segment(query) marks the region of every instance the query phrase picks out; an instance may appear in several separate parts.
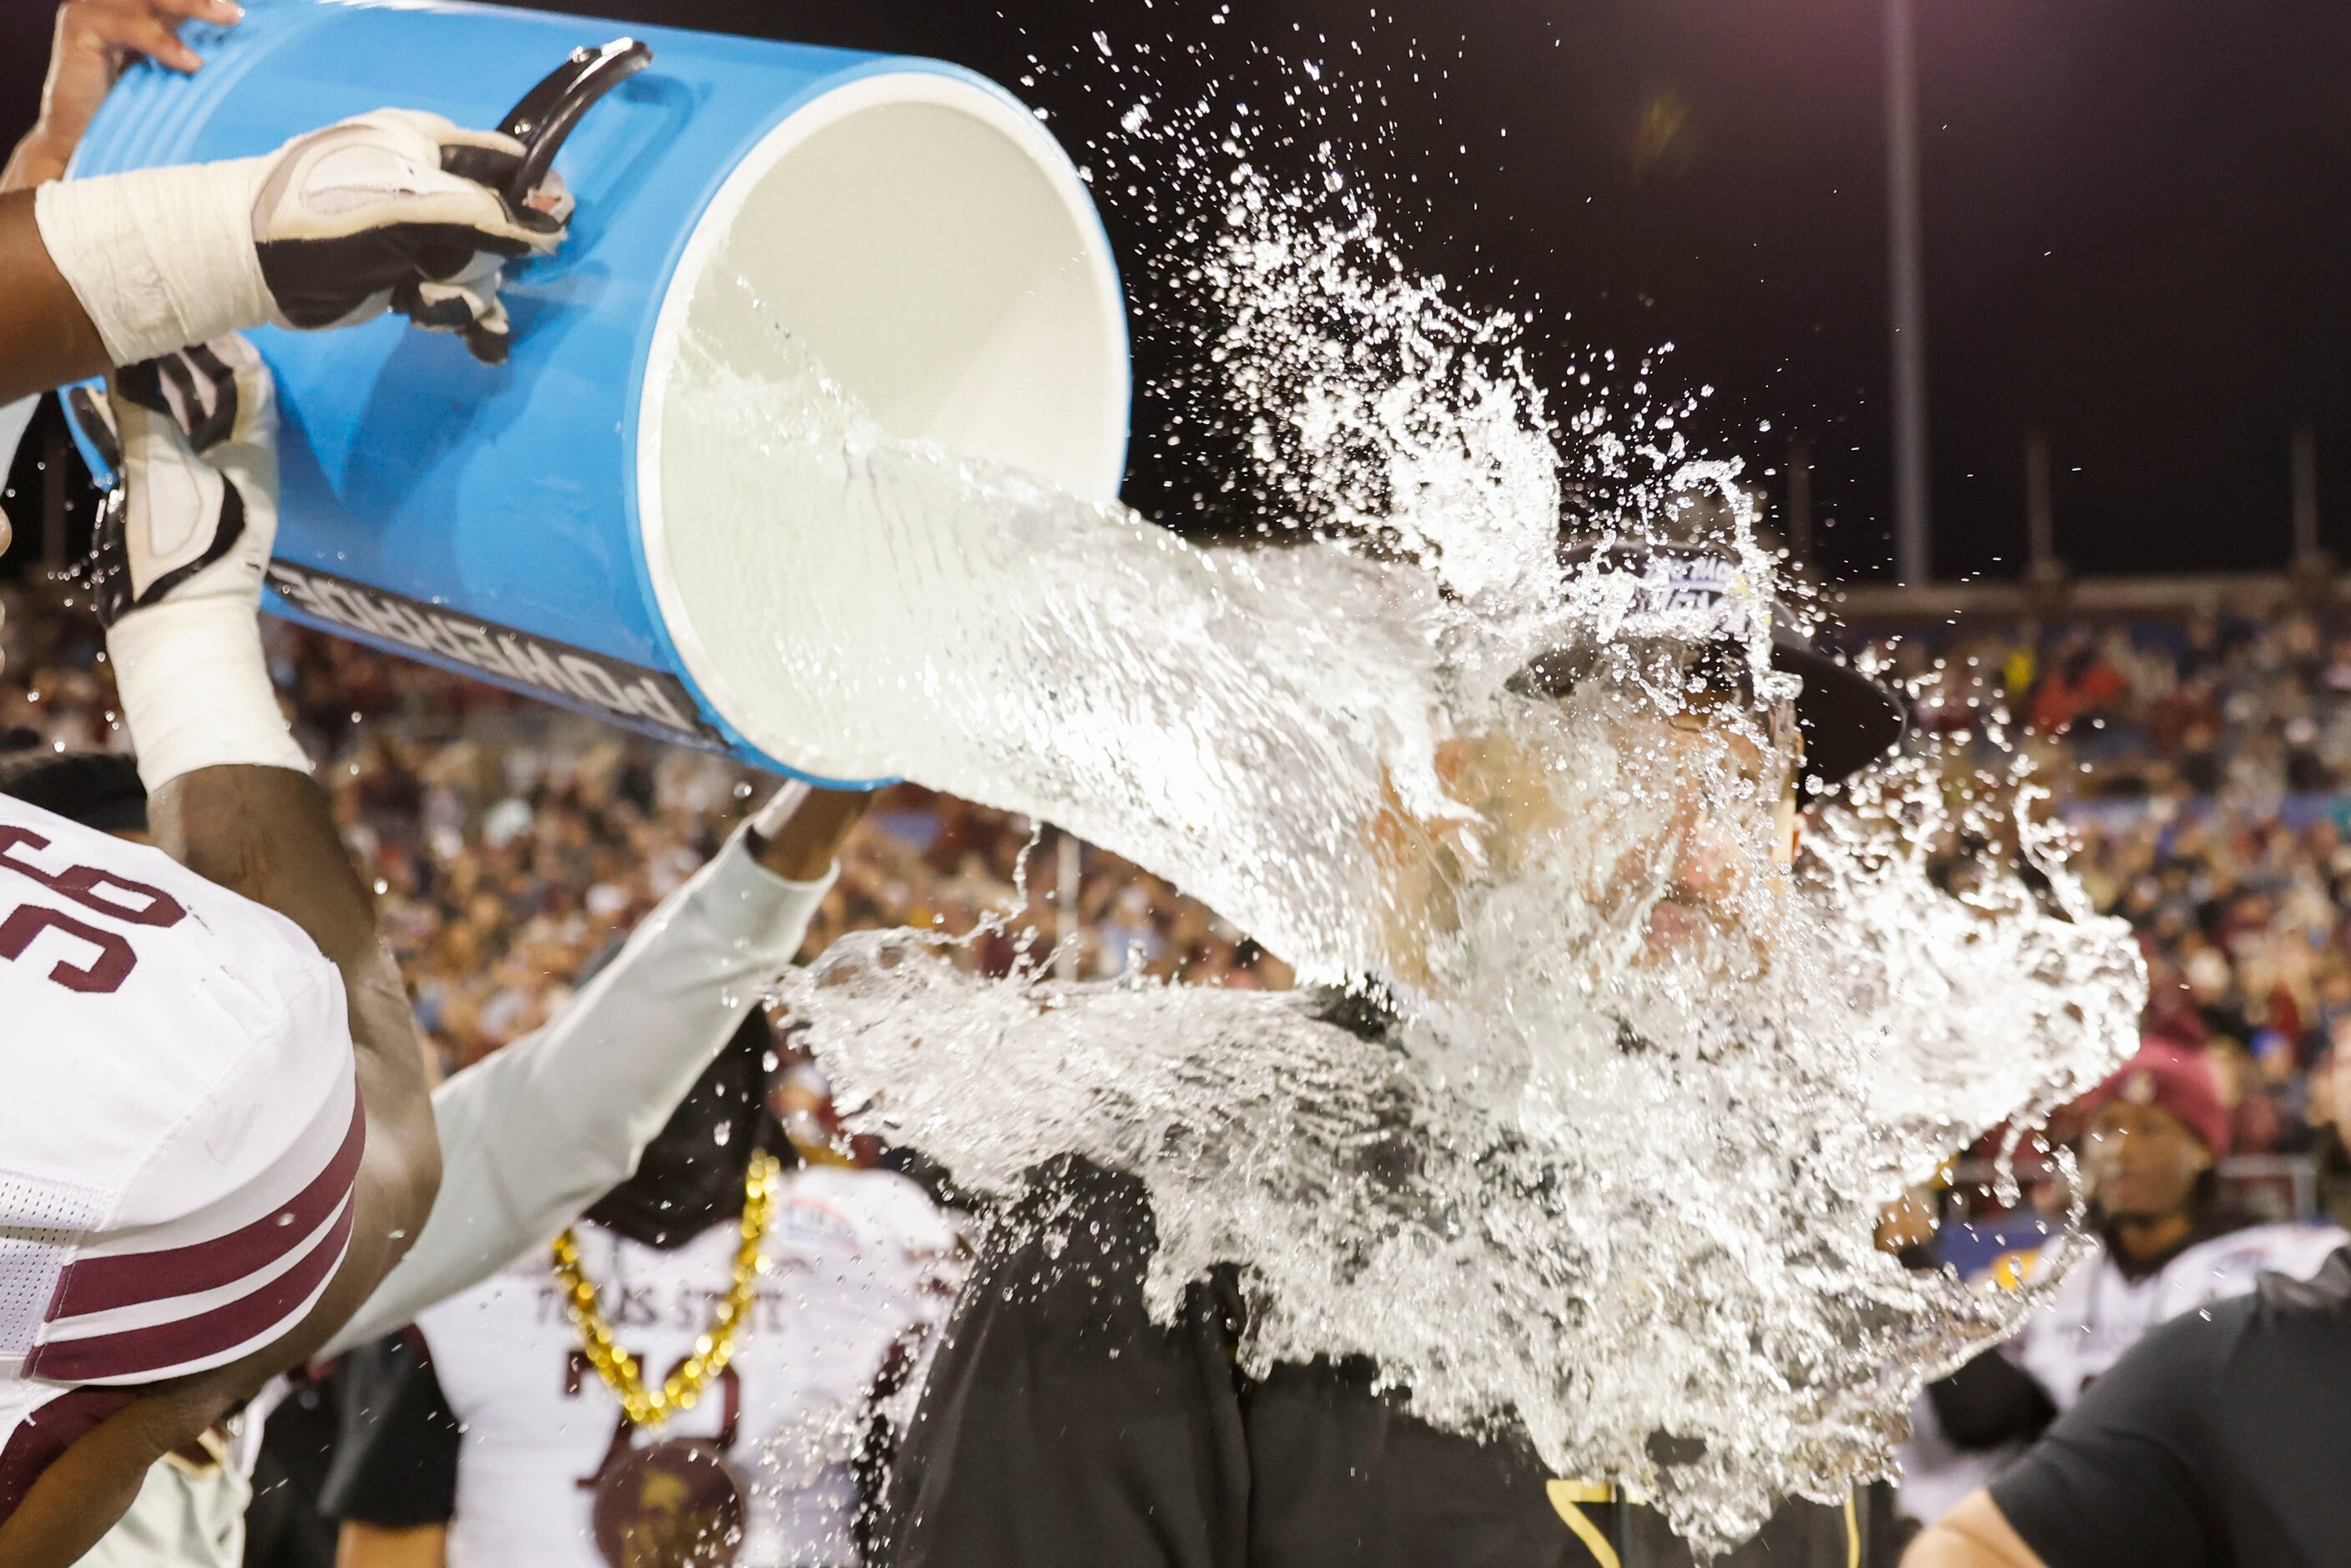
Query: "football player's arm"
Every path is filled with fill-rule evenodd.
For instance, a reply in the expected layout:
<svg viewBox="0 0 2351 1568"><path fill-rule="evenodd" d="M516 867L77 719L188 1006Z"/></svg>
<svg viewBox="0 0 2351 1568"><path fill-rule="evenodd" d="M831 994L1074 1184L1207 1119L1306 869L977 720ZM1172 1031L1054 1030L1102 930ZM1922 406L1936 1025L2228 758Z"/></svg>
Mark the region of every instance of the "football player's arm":
<svg viewBox="0 0 2351 1568"><path fill-rule="evenodd" d="M444 1568L448 1521L455 1514L463 1429L434 1372L421 1328L360 1347L343 1359L339 1370L340 1427L331 1465L317 1501L320 1513L340 1522L339 1568Z"/></svg>
<svg viewBox="0 0 2351 1568"><path fill-rule="evenodd" d="M1988 1494L1980 1489L1967 1497L1945 1517L1917 1538L1901 1558L1901 1568L2046 1568L2045 1564L2017 1534Z"/></svg>
<svg viewBox="0 0 2351 1568"><path fill-rule="evenodd" d="M311 1320L330 1329L351 1312L392 1268L426 1222L439 1181L440 1165L425 1069L426 1051L399 969L377 930L372 894L356 872L336 828L327 790L305 772L273 766L217 766L172 778L150 797L150 822L158 845L206 878L290 917L342 976L367 1135L354 1193L355 1218L348 1258ZM324 1340L321 1333L284 1358L280 1367L308 1358Z"/></svg>
<svg viewBox="0 0 2351 1568"><path fill-rule="evenodd" d="M439 1198L415 1248L337 1336L333 1347L346 1349L402 1327L431 1305L481 1281L550 1239L634 1169L643 1149L740 1024L762 988L790 963L831 883L837 850L866 807L867 795L789 788L689 882L645 919L616 958L547 1028L453 1076L433 1097L445 1172Z"/></svg>
<svg viewBox="0 0 2351 1568"><path fill-rule="evenodd" d="M30 191L0 193L0 275L7 286L0 288L0 403L7 403L66 383L101 374L109 368L103 340L43 244L35 219L35 197Z"/></svg>
<svg viewBox="0 0 2351 1568"><path fill-rule="evenodd" d="M291 919L340 978L347 1039L317 1039L316 1051L350 1051L366 1127L354 1185L350 1248L324 1298L272 1364L255 1367L255 1380L299 1362L388 1270L428 1214L439 1174L422 1042L401 974L377 931L372 894L343 847L329 800L277 706L257 626L262 579L276 529L277 475L274 386L256 350L234 335L158 363L118 371L109 402L122 486L101 517L91 587L149 803L150 828L157 845L203 877ZM178 554L159 557L153 540L177 542Z"/></svg>
<svg viewBox="0 0 2351 1568"><path fill-rule="evenodd" d="M346 1521L339 1536L336 1568L446 1568L447 1527L435 1525L403 1529L386 1529Z"/></svg>
<svg viewBox="0 0 2351 1568"><path fill-rule="evenodd" d="M433 114L381 110L314 132L261 157L46 183L0 197L0 403L267 324L311 329L358 323L392 308L428 329L457 332L480 359L503 360L509 325L497 293L505 260L550 251L561 241L569 200L554 183L518 204L501 187L521 165L522 144L497 133L465 131Z"/></svg>

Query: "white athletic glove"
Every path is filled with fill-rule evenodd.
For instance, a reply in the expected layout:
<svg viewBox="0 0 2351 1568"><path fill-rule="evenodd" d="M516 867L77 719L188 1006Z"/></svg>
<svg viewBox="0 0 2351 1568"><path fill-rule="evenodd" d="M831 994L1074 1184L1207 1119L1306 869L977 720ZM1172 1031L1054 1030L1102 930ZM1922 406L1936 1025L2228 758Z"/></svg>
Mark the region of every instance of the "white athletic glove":
<svg viewBox="0 0 2351 1568"><path fill-rule="evenodd" d="M350 325L393 308L426 329L459 332L477 357L493 363L505 358L508 323L497 293L504 260L555 249L572 208L569 194L555 177L520 208L502 193L525 155L522 143L500 133L466 131L436 115L387 109L299 139L280 152L254 200L253 226L258 261L282 323L304 329Z"/></svg>
<svg viewBox="0 0 2351 1568"><path fill-rule="evenodd" d="M501 191L522 160L522 144L501 134L461 130L437 115L386 109L300 137L267 157L158 169L42 185L35 196L42 240L119 364L137 363L266 322L308 329L356 324L394 308L425 328L459 332L477 357L494 362L506 355L507 321L496 294L505 260L556 248L571 204L558 182L517 207Z"/></svg>
<svg viewBox="0 0 2351 1568"><path fill-rule="evenodd" d="M120 477L97 522L89 579L143 779L151 792L178 775L207 767L235 765L308 768L277 705L259 640L258 605L277 522L277 471L275 391L266 367L246 340L232 335L116 371L106 403L90 401L100 447Z"/></svg>

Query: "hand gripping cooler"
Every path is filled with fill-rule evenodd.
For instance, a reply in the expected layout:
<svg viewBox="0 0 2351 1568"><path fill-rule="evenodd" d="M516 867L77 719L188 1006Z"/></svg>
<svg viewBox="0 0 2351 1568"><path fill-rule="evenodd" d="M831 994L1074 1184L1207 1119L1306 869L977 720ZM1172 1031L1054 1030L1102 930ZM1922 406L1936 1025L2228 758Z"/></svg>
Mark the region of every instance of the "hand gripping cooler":
<svg viewBox="0 0 2351 1568"><path fill-rule="evenodd" d="M396 316L346 331L253 334L277 379L284 419L282 515L267 606L278 614L769 768L796 774L788 719L747 714L727 696L677 595L665 542L696 518L664 506L659 458L678 342L690 327L730 336L737 290L695 291L705 277L737 271L888 431L1026 467L1090 498L1114 496L1123 470L1130 382L1124 313L1115 265L1083 182L1036 116L987 80L935 61L645 26L615 45L613 23L431 0L251 0L239 27L188 29L209 65L191 78L144 63L125 73L81 144L76 175L257 154L320 125L385 106L434 110L463 125L507 125L552 158L579 200L569 242L558 255L512 267L504 294L515 329L507 364L479 366L452 337L417 332Z"/></svg>

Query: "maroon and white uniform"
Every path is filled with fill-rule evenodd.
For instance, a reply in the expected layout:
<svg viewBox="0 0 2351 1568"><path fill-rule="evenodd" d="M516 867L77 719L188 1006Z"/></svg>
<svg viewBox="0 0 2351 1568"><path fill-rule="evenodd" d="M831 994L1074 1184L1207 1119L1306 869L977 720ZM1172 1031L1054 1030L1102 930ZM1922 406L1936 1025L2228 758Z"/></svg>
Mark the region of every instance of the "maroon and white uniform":
<svg viewBox="0 0 2351 1568"><path fill-rule="evenodd" d="M0 1097L0 1515L75 1436L130 1400L130 1387L218 1366L267 1345L297 1324L323 1293L348 1249L364 1129L340 974L293 921L195 875L159 852L110 838L11 799L0 798L0 1076L9 1087Z"/></svg>

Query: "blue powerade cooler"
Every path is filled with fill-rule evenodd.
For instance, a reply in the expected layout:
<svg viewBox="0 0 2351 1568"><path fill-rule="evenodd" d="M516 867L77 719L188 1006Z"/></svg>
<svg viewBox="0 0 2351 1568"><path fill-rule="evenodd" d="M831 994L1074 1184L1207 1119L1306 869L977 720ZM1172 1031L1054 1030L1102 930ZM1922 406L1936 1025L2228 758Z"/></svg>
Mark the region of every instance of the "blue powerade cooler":
<svg viewBox="0 0 2351 1568"><path fill-rule="evenodd" d="M561 172L579 202L564 249L510 267L505 291L514 338L508 363L478 365L457 340L390 319L343 331L253 333L278 383L284 423L282 512L267 607L287 618L778 771L853 784L795 764L790 734L729 700L681 613L661 541L696 519L664 514L656 455L678 339L728 325L695 315L705 274L740 275L887 430L1028 468L1090 497L1114 495L1123 470L1129 394L1128 342L1116 267L1082 180L1033 113L983 78L933 61L646 26L616 42L614 23L435 0L249 0L242 25L185 33L209 64L193 78L138 64L110 95L78 153L76 176L264 153L310 130L384 106L431 110L465 126L513 128Z"/></svg>

